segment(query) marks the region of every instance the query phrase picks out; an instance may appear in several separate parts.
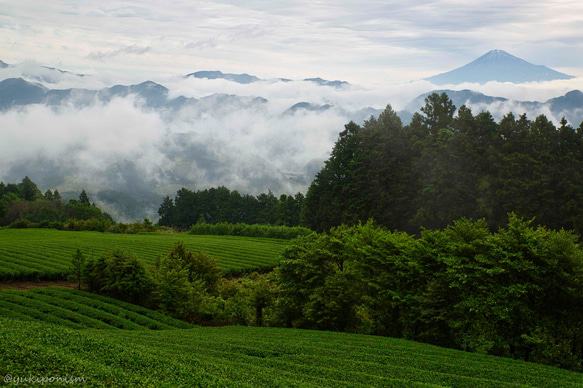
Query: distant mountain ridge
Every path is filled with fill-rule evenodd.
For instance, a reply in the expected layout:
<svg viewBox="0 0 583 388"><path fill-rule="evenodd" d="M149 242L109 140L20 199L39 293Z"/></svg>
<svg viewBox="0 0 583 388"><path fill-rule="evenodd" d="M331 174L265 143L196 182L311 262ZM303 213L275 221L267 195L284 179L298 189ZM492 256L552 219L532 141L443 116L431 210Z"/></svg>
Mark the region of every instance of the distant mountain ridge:
<svg viewBox="0 0 583 388"><path fill-rule="evenodd" d="M73 73L69 71L62 70L57 68L39 65L33 62L14 65L6 63L0 60L0 70L5 69L15 69L20 71L21 76L29 80L30 80L48 83L56 83L64 76L78 77L80 78L88 76L85 74ZM15 78L14 73L9 78Z"/></svg>
<svg viewBox="0 0 583 388"><path fill-rule="evenodd" d="M21 68L21 73L24 78L35 81L49 83L54 83L63 75L78 77L87 77L87 74L74 73L69 71L62 70L57 68L39 65L33 63L26 66L22 64L14 65L8 64L0 60L0 69L15 68ZM224 73L218 70L212 71L204 70L186 74L183 78L193 78L214 80L221 79L241 84L250 84L256 82L266 81L289 82L298 81L286 78L263 79L246 73L239 74L231 73ZM331 81L318 77L313 78L307 78L299 81L311 82L323 86L338 88L350 85L348 82L337 80ZM30 66L43 71L30 71Z"/></svg>
<svg viewBox="0 0 583 388"><path fill-rule="evenodd" d="M334 81L329 81L318 77L316 78L307 78L302 81L304 81L317 83L318 85L336 87L336 88L345 86L350 84L348 82L336 80Z"/></svg>
<svg viewBox="0 0 583 388"><path fill-rule="evenodd" d="M457 84L466 83L476 83L483 84L491 81L516 83L537 82L565 79L571 79L575 77L554 70L542 65L535 65L512 55L502 50L492 50L475 60L459 68L424 79L436 85Z"/></svg>
<svg viewBox="0 0 583 388"><path fill-rule="evenodd" d="M202 79L223 79L234 82L242 84L247 84L259 81L261 80L259 78L245 73L241 74L223 73L220 71L200 71L192 73L186 75L185 78L192 77Z"/></svg>
<svg viewBox="0 0 583 388"><path fill-rule="evenodd" d="M193 77L200 79L208 79L212 80L217 79L223 79L241 84L248 84L261 81L270 81L268 80L259 78L255 76L244 73L243 74L223 73L220 71L199 71L185 75L185 78ZM303 81L316 83L321 86L328 86L338 88L349 85L349 83L345 81L341 81L337 80L331 81L318 77L314 78L309 78L303 79ZM288 82L292 82L293 80L285 78L276 78L275 81Z"/></svg>
<svg viewBox="0 0 583 388"><path fill-rule="evenodd" d="M215 94L198 99L181 96L172 99L168 99L168 89L164 86L151 81L146 81L136 85L116 85L112 87L98 90L78 89L48 89L41 84L28 82L21 78L5 79L0 82L0 112L19 107L35 104L43 104L54 107L70 105L76 108L82 108L96 102L109 103L112 99L133 96L137 97L137 103L148 109L168 110L172 111L187 106L196 110L210 110L213 105L221 105L221 109L248 109L252 106L264 104L268 101L261 97L253 97L222 94Z"/></svg>
<svg viewBox="0 0 583 388"><path fill-rule="evenodd" d="M42 85L30 83L20 78L12 78L0 82L0 111L7 110L14 106L18 106L25 105L42 103L46 94L49 90Z"/></svg>
<svg viewBox="0 0 583 388"><path fill-rule="evenodd" d="M0 112L19 107L34 104L43 104L54 107L69 105L79 109L97 102L108 103L113 99L136 96L136 103L146 109L172 112L187 106L200 114L205 112L226 113L230 109L248 109L259 108L269 102L262 97L242 96L217 93L199 99L181 96L170 99L168 88L151 81L146 81L136 85L118 85L98 90L78 89L49 89L38 83L29 82L21 78L13 78L0 81ZM537 112L550 111L556 118L565 117L573 125L578 126L583 120L583 93L577 89L545 102L529 101L511 101L502 97L488 96L468 89L458 90L440 89L419 95L402 110L397 112L404 125L409 123L414 112L418 111L425 103L425 98L432 93L446 93L456 107L465 105L479 109L489 110L497 104L512 103L513 108L507 108L508 112L516 109L529 112ZM355 111L347 111L342 107L328 104L320 105L305 101L301 101L291 106L281 114L287 116L302 112L322 113L334 109L350 120L360 123L372 116L377 116L384 110L370 107L364 107Z"/></svg>
<svg viewBox="0 0 583 388"><path fill-rule="evenodd" d="M164 115L172 116L172 112L187 107L193 112L199 115L209 113L220 116L235 110L263 109L268 100L262 97L246 96L218 93L196 99L191 97L180 96L170 99L168 89L164 86L151 81L146 81L136 85L117 85L99 90L79 89L49 89L38 83L29 82L21 78L13 78L0 81L0 112L7 111L11 109L34 104L42 104L53 107L72 106L78 109L97 103L107 104L115 98L135 97L137 105L148 110L158 110ZM355 111L348 111L328 104L323 106L306 102L300 102L295 104L282 113L285 117L303 111L319 113L335 108L350 120L361 122L370 117L370 113L377 116L383 111L368 107Z"/></svg>

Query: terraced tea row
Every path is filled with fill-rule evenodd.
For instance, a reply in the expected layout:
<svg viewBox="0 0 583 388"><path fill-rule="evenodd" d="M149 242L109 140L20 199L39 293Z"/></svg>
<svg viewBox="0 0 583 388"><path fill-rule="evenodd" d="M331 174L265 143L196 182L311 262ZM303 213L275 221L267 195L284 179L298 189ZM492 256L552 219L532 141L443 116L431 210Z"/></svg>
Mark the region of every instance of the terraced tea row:
<svg viewBox="0 0 583 388"><path fill-rule="evenodd" d="M157 255L165 256L177 242L183 241L187 249L194 251L202 249L218 261L220 267L228 272L233 272L274 267L278 262L280 253L290 241L284 240L222 236L209 236L158 234L129 235L92 232L73 232L39 229L27 229L21 230L5 229L0 231L0 280L11 280L40 279L49 280L64 279L68 272L71 258L78 247L86 257L96 257L119 248L133 253L150 265L154 265Z"/></svg>
<svg viewBox="0 0 583 388"><path fill-rule="evenodd" d="M137 330L142 329L152 329L156 330L180 328L192 328L189 324L145 308L109 298L86 292L59 288L41 288L28 291L4 290L0 292L0 316L13 317L28 320L34 320L53 323L72 328L90 328L109 329L113 328Z"/></svg>
<svg viewBox="0 0 583 388"><path fill-rule="evenodd" d="M142 331L116 330L73 330L37 321L24 325L13 320L0 318L0 355L0 370L15 376L25 376L36 373L42 365L44 375L58 375L66 369L68 376L84 377L90 385L244 387L416 387L580 387L583 383L583 375L555 368L500 358L467 353L403 340L350 334L286 329L244 327L203 328L197 327L188 330Z"/></svg>

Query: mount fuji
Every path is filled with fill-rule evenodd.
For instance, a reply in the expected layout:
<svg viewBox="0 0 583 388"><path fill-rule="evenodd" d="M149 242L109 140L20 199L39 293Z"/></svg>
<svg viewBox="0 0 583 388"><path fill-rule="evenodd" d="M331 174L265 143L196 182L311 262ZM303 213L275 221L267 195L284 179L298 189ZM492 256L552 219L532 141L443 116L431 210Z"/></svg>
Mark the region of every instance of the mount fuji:
<svg viewBox="0 0 583 388"><path fill-rule="evenodd" d="M535 65L501 50L492 50L484 55L466 65L448 72L439 74L425 79L436 85L459 84L467 82L483 84L490 81L519 83L549 81L563 79L570 79L575 77L551 69L542 65Z"/></svg>

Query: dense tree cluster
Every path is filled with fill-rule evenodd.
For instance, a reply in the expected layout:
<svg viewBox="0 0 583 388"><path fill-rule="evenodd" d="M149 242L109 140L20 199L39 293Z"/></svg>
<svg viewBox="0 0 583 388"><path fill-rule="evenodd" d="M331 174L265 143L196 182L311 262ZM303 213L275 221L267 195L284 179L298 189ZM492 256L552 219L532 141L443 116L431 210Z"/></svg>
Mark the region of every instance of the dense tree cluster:
<svg viewBox="0 0 583 388"><path fill-rule="evenodd" d="M72 257L70 279L84 285L85 289L132 303L139 304L160 311L177 318L200 324L211 325L240 324L245 325L253 324L261 326L267 310L273 301L276 285L267 281L269 275L260 275L256 273L237 279L226 279L222 277L224 272L217 267L217 262L204 251L188 252L183 243L179 241L167 255L158 257L155 267L149 267L133 253L121 250L117 250L96 258L86 259L79 249Z"/></svg>
<svg viewBox="0 0 583 388"><path fill-rule="evenodd" d="M372 224L333 228L329 233L312 235L300 238L285 252L277 272L279 291L277 302L280 321L275 323L291 327L366 333L404 338L463 350L516 358L583 371L583 252L576 243L577 238L573 233L532 227L530 222L511 215L507 226L492 234L484 220L474 222L463 219L442 230L424 230L418 238L403 232L392 232Z"/></svg>
<svg viewBox="0 0 583 388"><path fill-rule="evenodd" d="M178 191L174 201L169 197L165 198L158 211L160 217L159 224L163 226L169 226L186 229L200 221L209 224L215 224L225 222L232 224L256 224L290 226L298 226L300 222L300 215L304 199L304 195L298 192L295 196L283 194L278 199L271 191L256 196L248 195L242 195L237 191L231 191L225 187L221 187L195 191L184 188Z"/></svg>
<svg viewBox="0 0 583 388"><path fill-rule="evenodd" d="M317 175L306 196L302 213L303 225L321 232L342 224L352 225L370 218L391 229L417 233L423 228L442 228L463 217L474 219L485 218L492 231L506 223L506 213L513 212L524 218L536 217L535 223L556 229L565 228L582 232L583 225L583 125L575 129L563 119L557 129L543 114L531 122L523 115L517 118L510 112L498 124L488 111L475 115L465 106L460 107L454 117L455 108L445 93L429 95L420 113L415 114L410 124L404 127L395 112L390 106L376 119L372 117L361 126L349 122L341 133L329 160Z"/></svg>
<svg viewBox="0 0 583 388"><path fill-rule="evenodd" d="M71 199L68 203L64 202L58 190L53 191L49 189L43 194L37 186L29 177L26 177L18 184L0 182L0 226L28 227L32 226L64 228L65 223L73 225L72 229L79 230L81 223L92 230L108 228L113 224L113 219L90 202L89 196L85 190L80 193L79 200ZM79 228L74 227L75 222Z"/></svg>

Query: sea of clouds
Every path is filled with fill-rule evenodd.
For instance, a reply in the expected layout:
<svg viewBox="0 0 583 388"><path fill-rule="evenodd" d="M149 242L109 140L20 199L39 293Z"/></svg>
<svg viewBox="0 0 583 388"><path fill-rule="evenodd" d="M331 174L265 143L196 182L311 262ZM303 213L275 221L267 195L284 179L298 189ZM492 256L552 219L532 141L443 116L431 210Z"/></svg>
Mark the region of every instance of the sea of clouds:
<svg viewBox="0 0 583 388"><path fill-rule="evenodd" d="M270 190L276 194L306 192L313 178L330 154L339 133L358 110L368 107L382 109L389 103L398 112L420 94L449 87L437 87L424 80L397 84L353 85L335 88L304 81L284 82L274 79L243 85L228 81L187 78L177 75L150 79L168 88L168 99L181 96L203 100L205 105L188 105L176 110L149 108L133 95L105 102L97 100L80 108L71 101L61 106L29 105L0 113L0 182L19 182L26 174L43 189L56 189L71 196L85 188L97 203L119 220L130 221L146 217L157 219L157 208L163 196L173 197L181 187L197 190L222 185L234 190L255 195ZM583 77L572 80L518 85L497 83L457 85L451 89L469 89L493 96L506 97L509 101L489 106L473 106L474 113L487 109L498 119L508 112L525 113L513 100L545 101L574 89L583 89ZM75 88L97 90L118 84L125 85L137 84L146 80L131 76L110 73L78 74L64 73L29 62L0 70L0 79L20 77L52 89ZM297 102L334 106L326 110L285 112ZM268 101L246 104L237 99L225 99L222 94L245 97L247 102L258 96ZM552 117L550 111L526 112L531 119L542 112L557 124L560 117ZM117 194L134 205L121 205L111 198Z"/></svg>

